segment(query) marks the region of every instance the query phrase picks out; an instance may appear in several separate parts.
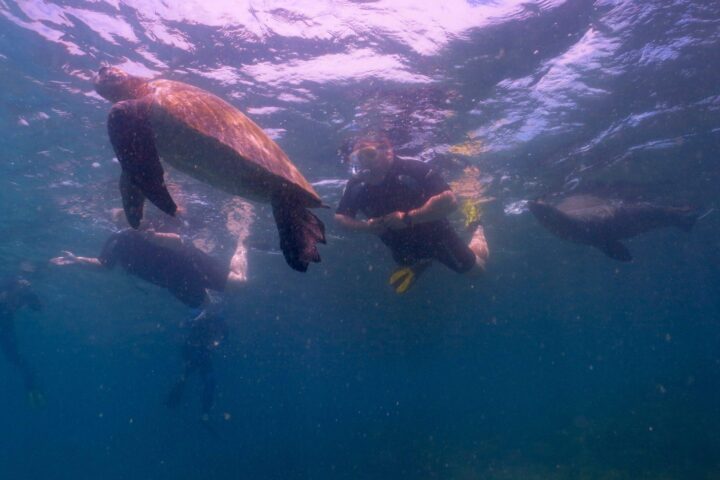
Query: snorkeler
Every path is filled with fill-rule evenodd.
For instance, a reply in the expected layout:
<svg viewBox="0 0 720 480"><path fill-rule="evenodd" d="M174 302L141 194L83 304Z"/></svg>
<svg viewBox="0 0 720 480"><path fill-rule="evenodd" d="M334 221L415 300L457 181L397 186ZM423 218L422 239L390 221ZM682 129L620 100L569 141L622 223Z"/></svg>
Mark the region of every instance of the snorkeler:
<svg viewBox="0 0 720 480"><path fill-rule="evenodd" d="M189 330L182 349L184 372L173 388L166 401L167 407L176 407L181 400L187 378L197 370L203 386L202 406L203 420L207 420L209 412L214 402L215 380L211 358L212 351L218 347L227 334L227 328L224 319L217 311L217 300L212 301L217 295L210 291L223 291L227 284L245 282L245 271L234 271L222 266L220 262L191 244L186 244L177 234L151 231L124 230L111 236L106 242L101 254L96 258L80 257L66 251L64 256L51 259L52 263L62 266L75 264L94 269L111 268L118 263L124 270L149 282L165 288L186 305L193 309L193 320L181 325ZM231 262L231 267L244 263L236 254Z"/></svg>
<svg viewBox="0 0 720 480"><path fill-rule="evenodd" d="M177 234L157 232L151 230L139 231L128 229L110 236L98 257L80 257L69 251L63 251L64 255L51 259L51 263L59 266L78 265L96 270L111 270L117 263L127 272L170 291L179 300L191 308L196 308L206 304L208 300L207 289L219 291L223 291L228 283L235 283L236 278L244 282L244 273L231 274L230 270L215 259L193 245L185 242Z"/></svg>
<svg viewBox="0 0 720 480"><path fill-rule="evenodd" d="M213 407L216 382L211 356L213 351L218 348L227 335L228 329L223 316L219 313L212 312L212 308L207 308L182 327L188 328L188 334L182 347L181 354L183 362L183 372L170 391L166 398L165 405L169 408L174 408L179 405L183 397L187 380L194 371L198 373L202 385L201 412L203 421L208 421L210 411Z"/></svg>
<svg viewBox="0 0 720 480"><path fill-rule="evenodd" d="M383 243L389 247L395 261L401 267L389 278L397 293L404 293L411 286L415 279L433 260L437 260L456 272L484 271L489 252L482 225L477 226L469 244L465 243L450 225L447 216L457 208L457 201L451 189L439 174L423 162L397 158L387 136L381 133L371 133L360 138L353 146L350 160L354 175L347 183L335 216L336 221L348 230L378 235ZM362 213L367 220L355 219L358 213Z"/></svg>
<svg viewBox="0 0 720 480"><path fill-rule="evenodd" d="M42 305L38 297L32 289L29 281L20 275L0 283L0 349L8 362L13 365L21 373L28 400L32 406L38 406L44 403L44 396L37 385L34 371L20 354L18 350L14 319L16 312L26 306L34 311L42 311Z"/></svg>

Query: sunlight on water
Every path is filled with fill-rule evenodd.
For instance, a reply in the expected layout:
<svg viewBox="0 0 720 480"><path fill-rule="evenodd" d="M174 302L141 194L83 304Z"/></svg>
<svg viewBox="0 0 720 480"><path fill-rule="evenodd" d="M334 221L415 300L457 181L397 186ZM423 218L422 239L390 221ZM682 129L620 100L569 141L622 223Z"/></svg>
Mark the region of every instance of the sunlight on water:
<svg viewBox="0 0 720 480"><path fill-rule="evenodd" d="M0 371L4 378L0 477L24 479L437 478L447 479L714 479L720 477L720 329L720 242L716 239L720 89L720 3L708 0L297 1L0 0L0 120L2 225L0 299ZM431 249L434 263L411 262L407 270L374 235L352 235L334 220L351 171L370 176L386 136L400 162L423 161L433 175L398 174L395 189L434 191L433 177L454 188L459 208L447 216L472 264L453 250ZM145 80L166 79L198 87L195 104L164 83L168 97L155 92L149 112L129 138L149 141L159 152L168 194L178 206L178 218L167 216L168 205L143 183L154 174L136 170L109 139L108 114L112 106L95 87L102 66L114 66ZM293 220L308 207L325 226L325 240L305 274L296 272L278 235L298 235L294 220L283 230L283 211ZM133 202L146 197L144 217L156 254L113 258L113 234L127 228ZM118 266L111 272L74 270L76 256ZM190 268L224 295L196 293ZM238 109L262 129L220 109L211 93ZM458 275L459 271L488 256L484 275ZM368 131L383 131L368 152L355 143ZM417 227L413 219L397 214L395 228ZM322 237L312 220L301 235ZM360 213L399 201L388 196ZM278 201L277 186L296 189ZM131 178L119 186L123 167Z"/></svg>

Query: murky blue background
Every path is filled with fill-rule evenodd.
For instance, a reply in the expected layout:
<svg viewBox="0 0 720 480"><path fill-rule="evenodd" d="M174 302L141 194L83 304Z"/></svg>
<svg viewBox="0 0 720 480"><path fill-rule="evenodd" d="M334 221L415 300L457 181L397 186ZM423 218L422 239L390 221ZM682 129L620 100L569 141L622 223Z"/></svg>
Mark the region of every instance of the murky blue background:
<svg viewBox="0 0 720 480"><path fill-rule="evenodd" d="M379 123L391 127L401 153L426 159L472 137L484 148L469 160L481 168L491 202L483 215L492 254L486 277L470 281L436 266L404 297L395 296L386 284L392 259L375 239L347 237L332 224L330 210L319 213L328 225L329 243L322 251L323 262L304 275L291 271L273 249L275 230L268 208L258 208L248 285L228 302L231 336L216 359L219 388L212 435L199 424L198 390L191 384L183 408L169 412L161 402L179 369L180 322L189 313L164 291L119 273L95 274L68 269L41 269L34 282L46 311L17 314L19 346L36 369L49 402L42 410L27 407L18 373L0 361L0 477L23 479L437 478L458 479L720 479L720 217L717 213L720 139L720 3L711 0L379 1L22 1L0 0L0 267L9 275L24 258L42 264L65 249L94 256L114 227L108 213L119 206L118 174L104 124L109 105L92 91L92 75L104 61L145 76L160 75L198 85L231 101L271 133L329 204L336 205L347 173L335 150L358 129ZM667 203L690 203L710 212L689 236L669 229L629 240L635 262L615 263L595 250L560 241L544 230L524 209L522 201L550 192L581 190L593 186Z"/></svg>

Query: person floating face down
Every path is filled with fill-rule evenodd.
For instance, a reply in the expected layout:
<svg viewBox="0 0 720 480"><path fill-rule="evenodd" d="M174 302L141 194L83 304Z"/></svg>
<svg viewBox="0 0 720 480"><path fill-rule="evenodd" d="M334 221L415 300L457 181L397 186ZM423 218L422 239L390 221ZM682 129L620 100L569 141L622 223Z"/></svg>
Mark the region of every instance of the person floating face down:
<svg viewBox="0 0 720 480"><path fill-rule="evenodd" d="M350 156L350 161L354 176L348 181L336 212L335 220L348 230L378 235L383 243L389 247L396 263L401 267L391 277L391 282L399 294L407 290L415 278L434 259L457 272L483 271L489 254L482 226L477 226L469 245L460 238L448 221L447 216L457 208L457 201L452 191L441 175L423 162L397 158L387 137L381 133L373 133L365 136L355 143ZM365 216L364 220L356 218L359 213Z"/></svg>
<svg viewBox="0 0 720 480"><path fill-rule="evenodd" d="M149 231L139 231L127 229L109 236L98 257L85 257L77 256L69 251L65 251L63 256L52 258L51 263L59 266L78 265L97 270L110 270L117 265L130 274L166 289L184 304L192 308L201 307L208 302L207 289L221 291L225 289L229 271L215 259L193 245L184 243L178 235Z"/></svg>
<svg viewBox="0 0 720 480"><path fill-rule="evenodd" d="M15 329L15 323L14 319L16 312L26 306L34 311L42 311L42 305L38 297L32 289L29 281L21 276L16 276L0 283L0 349L7 361L17 369L22 376L28 400L33 406L41 404L44 400L43 394L38 387L35 374L33 370L24 357L19 354Z"/></svg>
<svg viewBox="0 0 720 480"><path fill-rule="evenodd" d="M226 328L222 317L213 312L210 290L219 292L225 289L229 276L229 269L193 245L183 243L177 235L128 229L111 235L97 258L77 256L67 250L64 255L50 260L54 265L79 265L98 270L111 269L118 264L127 272L166 289L187 306L193 309L194 313L182 351L184 373L171 392L167 405L172 406L179 404L187 376L195 370L199 373L203 386L203 415L205 419L213 403L215 384L210 353L218 347L225 336Z"/></svg>

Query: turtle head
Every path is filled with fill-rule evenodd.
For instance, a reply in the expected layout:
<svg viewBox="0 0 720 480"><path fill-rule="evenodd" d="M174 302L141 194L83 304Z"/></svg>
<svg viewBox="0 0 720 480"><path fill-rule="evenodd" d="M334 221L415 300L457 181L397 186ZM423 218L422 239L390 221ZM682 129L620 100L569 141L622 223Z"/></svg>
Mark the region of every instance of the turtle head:
<svg viewBox="0 0 720 480"><path fill-rule="evenodd" d="M564 213L556 207L538 199L536 200L528 201L527 205L528 209L539 222L541 225L557 234L563 235L558 231L566 232L574 222Z"/></svg>
<svg viewBox="0 0 720 480"><path fill-rule="evenodd" d="M541 220L548 219L552 217L555 213L556 209L551 206L540 199L536 199L527 201L527 207L530 212L536 217Z"/></svg>
<svg viewBox="0 0 720 480"><path fill-rule="evenodd" d="M131 75L124 71L116 67L105 66L100 68L94 82L96 92L104 98L114 103L125 100L136 99L144 95L144 88L147 82L145 79Z"/></svg>

